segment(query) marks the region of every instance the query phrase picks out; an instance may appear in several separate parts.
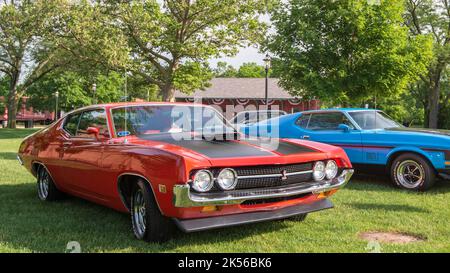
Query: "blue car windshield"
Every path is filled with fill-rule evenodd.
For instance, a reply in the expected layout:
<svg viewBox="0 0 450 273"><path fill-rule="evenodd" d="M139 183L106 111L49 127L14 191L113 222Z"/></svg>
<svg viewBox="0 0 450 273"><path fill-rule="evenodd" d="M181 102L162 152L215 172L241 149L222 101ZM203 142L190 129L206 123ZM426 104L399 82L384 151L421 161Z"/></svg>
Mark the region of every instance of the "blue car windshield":
<svg viewBox="0 0 450 273"><path fill-rule="evenodd" d="M349 112L350 115L354 120L363 130L380 129L394 128L403 127L403 126L391 119L389 116L382 112L378 111L356 111L354 112Z"/></svg>

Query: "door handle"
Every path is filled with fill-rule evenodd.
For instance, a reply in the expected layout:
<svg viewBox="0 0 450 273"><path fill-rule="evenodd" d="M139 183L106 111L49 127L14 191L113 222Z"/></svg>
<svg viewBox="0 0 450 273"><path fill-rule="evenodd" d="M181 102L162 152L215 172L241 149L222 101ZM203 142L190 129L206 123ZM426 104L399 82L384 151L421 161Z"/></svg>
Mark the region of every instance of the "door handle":
<svg viewBox="0 0 450 273"><path fill-rule="evenodd" d="M308 135L303 135L303 139L310 139L310 136Z"/></svg>

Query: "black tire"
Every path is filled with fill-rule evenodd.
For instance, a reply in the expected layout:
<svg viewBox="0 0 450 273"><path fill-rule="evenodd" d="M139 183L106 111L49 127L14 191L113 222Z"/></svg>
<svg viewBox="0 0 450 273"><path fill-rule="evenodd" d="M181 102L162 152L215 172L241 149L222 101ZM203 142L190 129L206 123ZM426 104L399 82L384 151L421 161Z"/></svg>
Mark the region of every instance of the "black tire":
<svg viewBox="0 0 450 273"><path fill-rule="evenodd" d="M43 166L38 167L37 180L38 195L39 199L43 201L54 201L62 199L65 195L60 191L58 190L51 176L48 172L46 168Z"/></svg>
<svg viewBox="0 0 450 273"><path fill-rule="evenodd" d="M290 218L288 219L292 221L303 222L305 220L308 214L298 214L300 215L296 215Z"/></svg>
<svg viewBox="0 0 450 273"><path fill-rule="evenodd" d="M175 228L174 223L169 218L162 215L159 209L152 191L146 181L140 180L134 185L133 190L132 189L130 212L133 232L136 238L148 242L156 242L160 243L169 240L173 235Z"/></svg>
<svg viewBox="0 0 450 273"><path fill-rule="evenodd" d="M434 185L436 178L436 173L434 169L427 160L420 156L416 154L410 153L405 153L397 157L392 163L390 173L391 177L391 181L398 187L409 190L420 191L425 191L429 189Z"/></svg>

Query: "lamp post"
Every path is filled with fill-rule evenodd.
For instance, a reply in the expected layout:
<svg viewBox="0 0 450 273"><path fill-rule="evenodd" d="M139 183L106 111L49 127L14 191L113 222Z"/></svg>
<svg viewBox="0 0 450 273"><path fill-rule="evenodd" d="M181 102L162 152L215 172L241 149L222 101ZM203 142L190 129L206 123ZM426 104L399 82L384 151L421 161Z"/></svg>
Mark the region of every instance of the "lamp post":
<svg viewBox="0 0 450 273"><path fill-rule="evenodd" d="M96 84L94 83L92 84L93 98L93 104L97 104L96 91Z"/></svg>
<svg viewBox="0 0 450 273"><path fill-rule="evenodd" d="M55 93L55 121L58 120L58 111L59 97L59 93L57 90Z"/></svg>
<svg viewBox="0 0 450 273"><path fill-rule="evenodd" d="M270 67L271 63L271 59L269 55L270 54L266 54L265 58L263 60L265 63L265 104L268 105L268 74Z"/></svg>

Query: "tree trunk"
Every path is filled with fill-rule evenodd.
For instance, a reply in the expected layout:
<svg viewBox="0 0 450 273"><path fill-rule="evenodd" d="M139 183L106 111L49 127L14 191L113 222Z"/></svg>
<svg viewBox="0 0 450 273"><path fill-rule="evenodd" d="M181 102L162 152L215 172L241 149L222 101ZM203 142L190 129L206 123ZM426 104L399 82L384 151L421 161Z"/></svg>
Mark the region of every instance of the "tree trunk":
<svg viewBox="0 0 450 273"><path fill-rule="evenodd" d="M429 110L428 119L428 127L430 128L437 129L438 123L439 108L440 96L440 72L438 72L436 76L435 76L431 86L430 85L430 90L428 102L428 112Z"/></svg>
<svg viewBox="0 0 450 273"><path fill-rule="evenodd" d="M16 119L18 103L18 98L17 91L15 88L11 90L10 91L8 95L8 106L7 104L8 112L8 122L7 127L13 129L17 128L16 127Z"/></svg>
<svg viewBox="0 0 450 273"><path fill-rule="evenodd" d="M162 100L166 102L174 102L175 100L175 89L171 83L166 83L161 89L162 96Z"/></svg>

